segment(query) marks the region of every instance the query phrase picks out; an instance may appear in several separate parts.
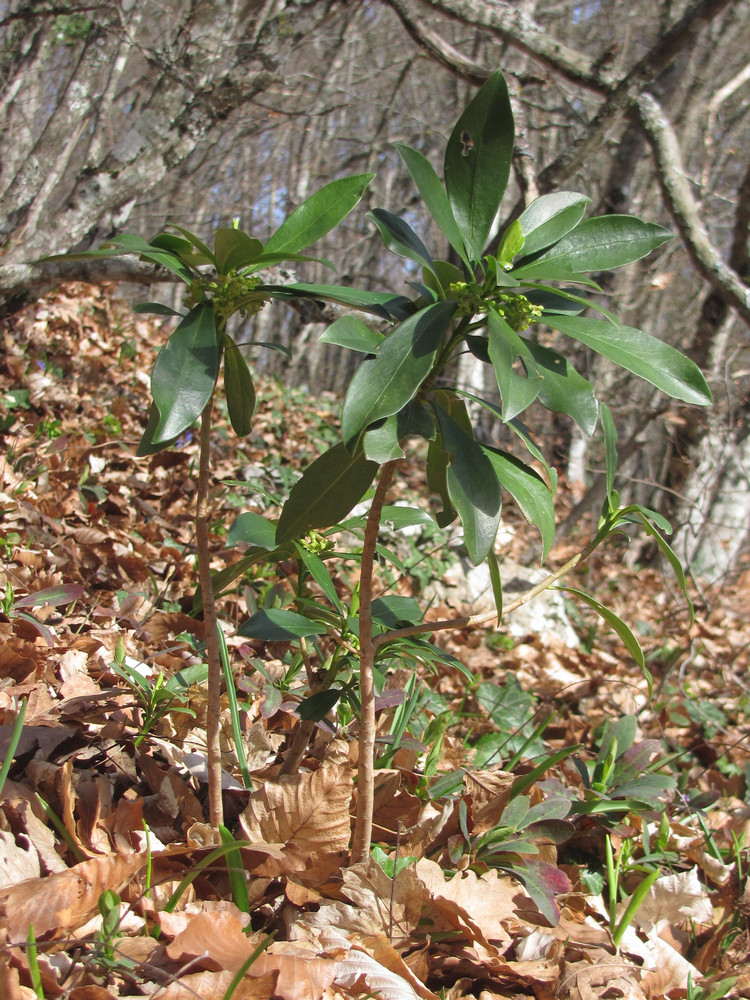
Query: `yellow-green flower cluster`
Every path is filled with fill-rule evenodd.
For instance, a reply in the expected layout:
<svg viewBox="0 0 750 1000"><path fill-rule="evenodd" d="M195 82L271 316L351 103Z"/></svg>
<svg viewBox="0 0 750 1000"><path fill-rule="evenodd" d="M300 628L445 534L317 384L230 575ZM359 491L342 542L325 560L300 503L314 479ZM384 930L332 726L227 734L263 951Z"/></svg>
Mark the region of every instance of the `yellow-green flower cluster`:
<svg viewBox="0 0 750 1000"><path fill-rule="evenodd" d="M335 547L333 541L320 533L313 529L303 538L301 544L308 551L317 555L332 551Z"/></svg>
<svg viewBox="0 0 750 1000"><path fill-rule="evenodd" d="M260 310L268 300L264 294L254 292L260 278L253 275L239 275L233 270L226 275L219 275L210 280L198 280L191 283L185 301L186 305L191 306L209 299L213 302L215 312L218 318L225 321L239 311L245 316L254 314Z"/></svg>
<svg viewBox="0 0 750 1000"><path fill-rule="evenodd" d="M542 305L531 304L524 294L501 293L496 300L495 304L502 316L515 332L522 332L543 316L543 309Z"/></svg>
<svg viewBox="0 0 750 1000"><path fill-rule="evenodd" d="M492 308L498 311L515 332L521 332L543 316L543 307L531 303L526 296L520 293L494 292L488 295L481 286L475 282L454 282L449 285L449 295L458 301L458 315L471 316L487 312Z"/></svg>

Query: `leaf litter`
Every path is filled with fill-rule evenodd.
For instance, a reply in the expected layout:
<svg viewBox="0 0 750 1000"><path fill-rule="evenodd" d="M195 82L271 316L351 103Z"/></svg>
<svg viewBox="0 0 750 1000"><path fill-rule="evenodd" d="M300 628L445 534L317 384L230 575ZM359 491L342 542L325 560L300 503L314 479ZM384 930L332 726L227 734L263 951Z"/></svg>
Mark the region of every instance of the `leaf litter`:
<svg viewBox="0 0 750 1000"><path fill-rule="evenodd" d="M332 1000L337 997L626 998L747 996L750 988L748 669L750 568L714 592L699 593L694 624L658 570L626 568L621 549L598 555L590 571L594 587L638 632L657 686L649 702L643 677L616 642L580 612L580 649L531 634L515 640L491 629L440 636L444 666L423 679L425 723L450 713L425 774L426 744L405 738L378 775L374 825L384 861L348 866L356 750L350 728L319 730L295 774L281 773L300 721L284 679L286 644L233 636L264 587L283 587L284 575L236 587L221 600L253 788L243 786L227 708L224 731L228 839L221 845L205 820L205 690L189 681L201 664L201 623L190 615L196 579L191 521L197 446L188 433L177 449L138 462L132 457L148 410L147 378L161 335L153 322L132 315L110 290L71 284L4 323L0 383L3 612L0 617L0 764L7 757L20 704L26 702L24 725L0 799L0 994L11 999L62 996L75 1000L137 997ZM222 540L240 509L273 516L263 493L288 493L296 471L314 458L338 409L335 399L310 400L265 380L254 430L239 446L217 430L212 548L214 570L239 558ZM148 698L160 676L189 678L169 702L141 740ZM639 883L656 864L660 871L615 947L612 934ZM631 744L607 762L606 722L633 718ZM404 668L390 676L380 704L386 721L412 674ZM625 863L613 912L606 877L606 845ZM508 554L518 557L530 541L510 514ZM419 573L394 581L398 594L419 596ZM571 554L565 541L551 555L553 566ZM468 685L452 656L476 678ZM405 466L403 497L415 472ZM265 492L241 490L250 479Z"/></svg>

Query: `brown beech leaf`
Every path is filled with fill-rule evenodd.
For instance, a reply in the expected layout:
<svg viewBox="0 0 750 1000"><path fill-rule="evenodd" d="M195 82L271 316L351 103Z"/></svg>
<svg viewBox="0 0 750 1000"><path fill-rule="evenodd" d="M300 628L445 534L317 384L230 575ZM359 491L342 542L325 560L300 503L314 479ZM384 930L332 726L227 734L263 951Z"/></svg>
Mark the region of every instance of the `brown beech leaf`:
<svg viewBox="0 0 750 1000"><path fill-rule="evenodd" d="M233 914L225 912L199 913L190 916L184 929L180 931L166 949L168 956L176 961L183 962L203 957L203 968L213 971L228 970L234 972L249 958L255 947L251 940L245 935L239 919Z"/></svg>
<svg viewBox="0 0 750 1000"><path fill-rule="evenodd" d="M526 895L520 886L509 877L492 870L479 876L470 871L459 873L448 881L439 865L427 859L421 859L416 866L417 874L424 885L426 898L450 926L462 931L469 941L476 942L486 948L492 949L494 944L503 950L511 941L509 930L517 930L520 924L516 914L518 903Z"/></svg>
<svg viewBox="0 0 750 1000"><path fill-rule="evenodd" d="M252 842L293 843L298 850L314 854L322 848L327 851L346 850L350 837L351 768L347 766L324 767L314 772L304 772L275 781L266 780L262 787L251 794L248 805L242 814L240 821L244 836Z"/></svg>
<svg viewBox="0 0 750 1000"><path fill-rule="evenodd" d="M19 884L0 890L0 929L6 929L12 943L24 943L31 923L37 938L69 932L81 926L98 912L98 900L103 892L110 889L118 892L147 862L146 855L133 855L128 857L108 856L87 860L66 871L39 878L29 879Z"/></svg>
<svg viewBox="0 0 750 1000"><path fill-rule="evenodd" d="M189 974L168 985L164 991L158 994L160 1000L195 1000L200 997L209 1000L219 1000L225 996L232 982L233 973L226 971L219 972L204 972ZM268 1000L279 995L276 988L276 974L272 972L262 976L244 976L232 994L232 1000Z"/></svg>
<svg viewBox="0 0 750 1000"><path fill-rule="evenodd" d="M472 834L479 835L487 832L498 823L510 799L510 791L516 775L500 770L485 770L483 771L467 771L464 781L467 797L471 798Z"/></svg>

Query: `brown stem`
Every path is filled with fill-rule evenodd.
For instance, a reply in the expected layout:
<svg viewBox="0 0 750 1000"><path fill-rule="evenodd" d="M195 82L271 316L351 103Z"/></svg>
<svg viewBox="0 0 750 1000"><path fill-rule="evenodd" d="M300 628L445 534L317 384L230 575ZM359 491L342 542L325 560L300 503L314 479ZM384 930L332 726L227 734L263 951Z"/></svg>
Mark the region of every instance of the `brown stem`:
<svg viewBox="0 0 750 1000"><path fill-rule="evenodd" d="M419 634L459 628L472 627L487 624L499 617L496 611L427 623L388 631L373 639L374 652L386 643L401 638ZM582 562L590 555L603 539L598 535L559 569L551 574L507 605L503 607L501 617L514 611L551 586Z"/></svg>
<svg viewBox="0 0 750 1000"><path fill-rule="evenodd" d="M211 826L216 829L223 824L223 814L220 733L220 704L222 669L217 630L218 623L211 577L210 555L208 537L208 504L210 457L210 436L213 398L213 394L202 412L201 421L199 470L195 522L195 527L199 574L203 603L203 617L208 665L208 696L206 729L207 737L209 812Z"/></svg>
<svg viewBox="0 0 750 1000"><path fill-rule="evenodd" d="M374 795L374 755L376 730L375 711L374 668L376 645L373 637L372 618L372 591L374 560L382 509L397 463L392 460L383 466L366 523L360 570L359 607L360 655L360 689L361 711L358 747L358 788L355 829L352 850L352 863L364 862L369 858L372 830Z"/></svg>

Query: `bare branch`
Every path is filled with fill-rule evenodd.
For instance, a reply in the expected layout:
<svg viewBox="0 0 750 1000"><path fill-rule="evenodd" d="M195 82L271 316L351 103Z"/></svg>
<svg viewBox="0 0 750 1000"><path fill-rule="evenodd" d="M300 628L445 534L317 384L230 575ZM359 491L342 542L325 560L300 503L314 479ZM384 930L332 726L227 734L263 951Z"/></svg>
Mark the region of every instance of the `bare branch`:
<svg viewBox="0 0 750 1000"><path fill-rule="evenodd" d="M695 267L725 301L736 309L750 326L750 288L735 271L722 260L720 252L712 243L702 221L683 166L683 160L676 134L658 102L649 94L642 94L635 103L639 117L652 148L657 168L657 174L667 206Z"/></svg>

